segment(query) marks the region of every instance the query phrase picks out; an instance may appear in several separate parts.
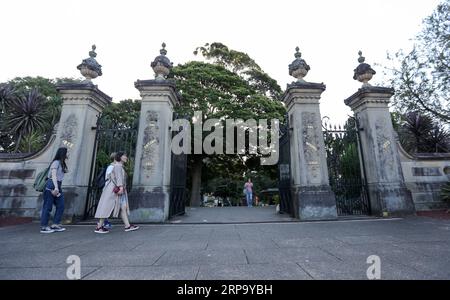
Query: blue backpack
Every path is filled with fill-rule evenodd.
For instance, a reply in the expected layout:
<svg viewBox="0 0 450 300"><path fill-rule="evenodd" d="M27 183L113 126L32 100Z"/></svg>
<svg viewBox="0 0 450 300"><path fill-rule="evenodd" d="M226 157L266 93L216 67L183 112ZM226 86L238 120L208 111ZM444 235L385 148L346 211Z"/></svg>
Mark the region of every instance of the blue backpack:
<svg viewBox="0 0 450 300"><path fill-rule="evenodd" d="M105 178L107 167L107 166L103 168L97 177L95 182L97 187L100 189L104 189L102 188L104 187L106 182Z"/></svg>

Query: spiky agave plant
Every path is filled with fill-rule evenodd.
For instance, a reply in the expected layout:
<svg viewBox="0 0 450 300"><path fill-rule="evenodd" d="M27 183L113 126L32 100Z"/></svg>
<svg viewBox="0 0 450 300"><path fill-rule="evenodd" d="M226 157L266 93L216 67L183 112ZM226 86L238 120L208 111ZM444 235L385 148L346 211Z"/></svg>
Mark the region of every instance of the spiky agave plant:
<svg viewBox="0 0 450 300"><path fill-rule="evenodd" d="M19 95L12 101L8 105L5 115L4 128L11 134L15 136L15 147L14 152L17 152L21 143L22 138L32 132L44 130L48 121L48 111L45 103L45 99L36 88L34 88L24 95Z"/></svg>

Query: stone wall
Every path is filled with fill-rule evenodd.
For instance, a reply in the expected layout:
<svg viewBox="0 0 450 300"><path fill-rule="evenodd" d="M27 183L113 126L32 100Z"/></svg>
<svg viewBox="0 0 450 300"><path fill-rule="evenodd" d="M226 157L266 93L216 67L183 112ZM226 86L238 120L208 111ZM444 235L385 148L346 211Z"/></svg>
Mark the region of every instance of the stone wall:
<svg viewBox="0 0 450 300"><path fill-rule="evenodd" d="M406 186L411 191L416 211L447 208L448 204L442 201L440 195L441 186L450 180L450 154L443 154L437 153L412 155L408 154L399 144L399 151L402 168Z"/></svg>
<svg viewBox="0 0 450 300"><path fill-rule="evenodd" d="M55 130L46 146L41 150L33 154L0 154L0 216L15 216L40 218L43 198L41 193L34 190L33 185L37 174L48 167L59 147L67 147L69 158L67 162L68 172L65 176L62 184L65 206L63 218L64 223L72 222L84 215L89 177L93 155L97 117L106 105L110 104L112 99L101 91L92 82L76 84L69 83L59 85L57 88L63 100L60 122L55 126Z"/></svg>
<svg viewBox="0 0 450 300"><path fill-rule="evenodd" d="M33 154L0 154L0 217L7 216L14 216L38 218L40 214L40 208L42 205L42 194L34 190L33 185L35 178L39 172L47 168L56 151L55 146L55 140L56 134L54 133L49 140L46 146L41 150Z"/></svg>

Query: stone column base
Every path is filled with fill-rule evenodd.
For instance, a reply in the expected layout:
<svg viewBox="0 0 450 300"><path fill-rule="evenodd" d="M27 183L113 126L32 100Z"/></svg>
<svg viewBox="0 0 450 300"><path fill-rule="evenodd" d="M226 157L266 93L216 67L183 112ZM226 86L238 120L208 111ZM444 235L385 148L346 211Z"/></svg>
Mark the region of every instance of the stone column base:
<svg viewBox="0 0 450 300"><path fill-rule="evenodd" d="M369 198L370 202L372 215L377 216L382 216L384 211L393 216L398 216L415 214L415 209L411 193L403 183L370 183L368 187Z"/></svg>
<svg viewBox="0 0 450 300"><path fill-rule="evenodd" d="M337 213L335 196L333 192L329 186L312 186L310 187L298 187L293 189L294 201L298 202L298 214L300 220L330 220L337 219Z"/></svg>
<svg viewBox="0 0 450 300"><path fill-rule="evenodd" d="M128 195L130 208L130 222L157 223L163 223L168 219L166 211L168 211L169 199L169 193L162 190L162 188L154 188L151 190L146 187L133 187L131 191Z"/></svg>

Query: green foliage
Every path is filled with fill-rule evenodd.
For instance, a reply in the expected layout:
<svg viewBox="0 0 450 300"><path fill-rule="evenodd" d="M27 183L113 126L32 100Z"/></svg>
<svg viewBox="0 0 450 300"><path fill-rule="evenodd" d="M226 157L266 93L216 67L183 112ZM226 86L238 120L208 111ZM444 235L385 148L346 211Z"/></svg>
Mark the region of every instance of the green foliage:
<svg viewBox="0 0 450 300"><path fill-rule="evenodd" d="M200 52L205 58L211 61L215 64L222 66L226 68L234 73L238 74L246 80L252 88L262 94L267 95L275 99L279 99L282 93L282 90L275 80L270 77L267 73L265 73L257 63L245 53L230 49L222 43L215 42L210 44L208 43L202 47L198 47L194 52L196 55Z"/></svg>
<svg viewBox="0 0 450 300"><path fill-rule="evenodd" d="M343 128L338 132L325 131L324 136L324 141L327 154L327 164L329 169L330 183L333 185L345 184L350 185L357 184L361 179L361 172L356 129L355 119L350 117L346 122ZM353 193L360 192L354 189L347 191L341 190L345 193Z"/></svg>
<svg viewBox="0 0 450 300"><path fill-rule="evenodd" d="M128 100L123 100L117 103L113 102L104 109L102 113L102 124L108 128L127 129L131 129L138 128L141 105L141 101L137 100L127 99Z"/></svg>
<svg viewBox="0 0 450 300"><path fill-rule="evenodd" d="M47 141L47 136L43 133L39 131L34 131L34 130L22 137L18 150L19 152L26 153L33 153L38 151L44 147Z"/></svg>
<svg viewBox="0 0 450 300"><path fill-rule="evenodd" d="M183 99L183 103L175 109L180 115L192 117L195 111L202 111L204 120L214 118L222 120L229 119L257 120L262 119L284 119L285 109L279 99L282 92L276 81L271 78L245 53L233 50L220 43L214 43L197 48L196 54L200 53L208 62L193 61L174 67L170 75L176 82L177 88ZM208 182L215 178L230 178L234 180L242 180L243 173L251 171L264 172L270 177L276 175L276 165L263 167L259 164L259 155L247 155L190 155L188 166L189 171L194 170L193 166L207 158L203 172L203 192L207 190ZM241 189L237 188L237 192L242 193ZM189 175L188 184L192 181ZM193 176L200 176L192 172ZM197 190L194 186L192 190ZM210 133L206 132L205 136Z"/></svg>
<svg viewBox="0 0 450 300"><path fill-rule="evenodd" d="M449 182L442 186L441 191L441 196L442 200L448 202L446 203L450 204L450 180Z"/></svg>
<svg viewBox="0 0 450 300"><path fill-rule="evenodd" d="M45 103L45 99L35 87L25 95L18 95L8 105L4 114L2 122L2 129L11 135L16 137L15 146L15 152L19 149L23 136L33 133L45 131L49 116Z"/></svg>
<svg viewBox="0 0 450 300"><path fill-rule="evenodd" d="M58 121L60 116L62 101L56 88L57 84L63 82L79 82L78 79L59 78L55 79L49 79L41 77L17 77L5 83L0 83L0 151L7 152L27 151L31 149L36 152L39 145L42 146L46 143L41 140L46 140L52 131L54 126ZM27 139L26 144L21 140L25 138ZM41 133L41 137L37 136Z"/></svg>
<svg viewBox="0 0 450 300"><path fill-rule="evenodd" d="M410 112L403 115L399 115L398 119L399 125L397 130L400 142L405 150L410 153L423 153L446 152L450 152L450 133L443 125L436 122L430 117L417 112Z"/></svg>
<svg viewBox="0 0 450 300"><path fill-rule="evenodd" d="M392 75L391 84L395 88L394 103L397 110L402 113L410 111L416 111L446 123L450 123L450 24L450 0L443 0L431 15L424 20L424 25L422 30L415 38L415 42L413 50L406 54L402 51L397 52L394 58L388 56L393 62L397 62L398 66L390 70Z"/></svg>

